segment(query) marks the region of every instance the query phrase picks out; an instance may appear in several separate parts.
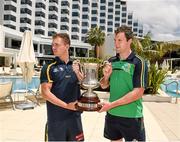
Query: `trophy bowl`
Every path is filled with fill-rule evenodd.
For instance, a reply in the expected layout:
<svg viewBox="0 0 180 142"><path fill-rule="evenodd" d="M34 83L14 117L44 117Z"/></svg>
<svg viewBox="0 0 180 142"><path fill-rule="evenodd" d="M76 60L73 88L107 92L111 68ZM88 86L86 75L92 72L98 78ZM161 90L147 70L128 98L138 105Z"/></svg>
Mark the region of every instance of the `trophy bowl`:
<svg viewBox="0 0 180 142"><path fill-rule="evenodd" d="M83 72L85 76L82 82L81 81L81 85L86 91L83 93L82 94L76 105L76 108L81 111L97 111L101 109L101 105L97 104L101 101L100 100L98 97L97 93L93 92L93 88L94 89L98 87L99 87L98 76L98 69L99 67L97 63L83 63Z"/></svg>

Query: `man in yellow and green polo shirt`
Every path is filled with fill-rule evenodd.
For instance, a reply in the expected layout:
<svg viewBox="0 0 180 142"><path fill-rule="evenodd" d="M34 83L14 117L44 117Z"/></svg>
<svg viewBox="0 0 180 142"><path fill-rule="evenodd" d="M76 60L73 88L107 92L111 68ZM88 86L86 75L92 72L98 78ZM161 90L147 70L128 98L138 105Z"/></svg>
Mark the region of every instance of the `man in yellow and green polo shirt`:
<svg viewBox="0 0 180 142"><path fill-rule="evenodd" d="M145 131L143 117L142 95L146 86L147 80L147 67L144 60L140 57L134 53L132 51L130 47L132 42L133 34L130 28L126 26L118 27L115 33L115 38L116 56L110 58L107 63L103 69L103 73L104 75L100 82L102 88L110 87L110 95L109 102L102 102L102 108L99 112L107 111L106 119L105 120L104 137L105 137L113 141L122 141L123 137L127 141L131 141L135 140L140 141L145 141Z"/></svg>

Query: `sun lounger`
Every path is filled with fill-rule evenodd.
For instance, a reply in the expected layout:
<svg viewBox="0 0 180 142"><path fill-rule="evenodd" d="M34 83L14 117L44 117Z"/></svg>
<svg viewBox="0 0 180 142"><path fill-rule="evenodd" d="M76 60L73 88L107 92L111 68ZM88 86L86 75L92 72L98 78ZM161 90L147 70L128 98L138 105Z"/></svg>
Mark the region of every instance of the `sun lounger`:
<svg viewBox="0 0 180 142"><path fill-rule="evenodd" d="M0 83L0 99L1 103L5 103L10 102L13 109L15 109L14 106L13 100L11 95L12 93L12 84L13 86L12 82L3 82L5 83Z"/></svg>

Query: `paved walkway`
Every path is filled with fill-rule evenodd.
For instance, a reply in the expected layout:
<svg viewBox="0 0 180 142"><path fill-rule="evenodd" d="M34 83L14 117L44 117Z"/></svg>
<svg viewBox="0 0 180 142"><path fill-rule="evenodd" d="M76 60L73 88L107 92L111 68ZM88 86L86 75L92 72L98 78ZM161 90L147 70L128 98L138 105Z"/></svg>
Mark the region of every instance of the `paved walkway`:
<svg viewBox="0 0 180 142"><path fill-rule="evenodd" d="M10 109L0 111L0 141L43 141L44 137L44 125L46 121L46 108L44 103L39 108L39 106L32 110L24 110L26 111L18 110L14 111ZM171 141L180 141L180 115L179 110L180 112L180 104L163 103L145 102L144 105L145 125L146 129L147 141L164 141L162 142ZM83 125L86 141L109 141L103 137L104 117L105 113L89 112L84 112L82 116L83 120Z"/></svg>

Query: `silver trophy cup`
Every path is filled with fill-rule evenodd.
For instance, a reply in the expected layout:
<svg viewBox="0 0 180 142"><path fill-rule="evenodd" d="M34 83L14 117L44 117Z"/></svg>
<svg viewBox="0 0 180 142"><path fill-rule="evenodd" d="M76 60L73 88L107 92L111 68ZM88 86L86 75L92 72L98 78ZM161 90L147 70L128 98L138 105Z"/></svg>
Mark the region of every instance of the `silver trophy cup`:
<svg viewBox="0 0 180 142"><path fill-rule="evenodd" d="M93 92L93 88L94 89L98 87L99 87L98 76L98 67L99 67L97 63L84 63L83 65L82 63L83 72L85 76L82 82L81 81L81 86L85 89L87 90L83 93L82 94L76 106L78 110L85 111L96 111L100 110L101 107L100 106L98 103L100 102L100 100L95 92Z"/></svg>

